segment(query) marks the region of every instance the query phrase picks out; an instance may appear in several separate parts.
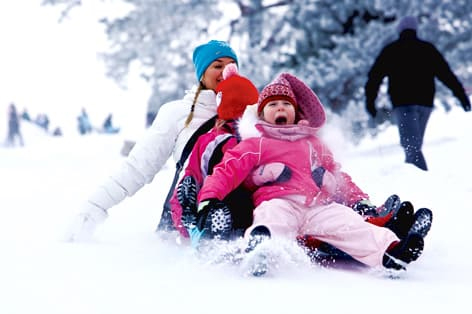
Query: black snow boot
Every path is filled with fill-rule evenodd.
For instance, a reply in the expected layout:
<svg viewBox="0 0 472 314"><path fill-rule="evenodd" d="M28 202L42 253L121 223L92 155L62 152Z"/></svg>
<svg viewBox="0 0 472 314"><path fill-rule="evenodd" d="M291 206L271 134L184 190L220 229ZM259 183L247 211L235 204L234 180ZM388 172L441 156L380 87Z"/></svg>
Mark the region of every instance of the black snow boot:
<svg viewBox="0 0 472 314"><path fill-rule="evenodd" d="M270 239L271 236L270 231L267 227L263 225L259 225L252 230L250 234L248 244L245 250L246 253L253 251L256 247L258 245L264 241Z"/></svg>
<svg viewBox="0 0 472 314"><path fill-rule="evenodd" d="M411 227L413 226L415 219L414 212L414 208L412 204L408 201L403 201L400 205L397 212L384 226L389 229L395 233L399 239L404 239L407 235Z"/></svg>
<svg viewBox="0 0 472 314"><path fill-rule="evenodd" d="M191 176L185 176L182 181L177 188L177 198L182 208L182 212L181 221L184 227L188 230L195 228L196 224L197 202L197 188L195 179Z"/></svg>
<svg viewBox="0 0 472 314"><path fill-rule="evenodd" d="M383 265L385 268L397 270L405 270L407 265L409 263L418 259L422 252L424 247L424 242L423 238L420 234L414 233L409 233L406 238L402 240L393 247L387 250L383 257Z"/></svg>
<svg viewBox="0 0 472 314"><path fill-rule="evenodd" d="M431 210L427 208L421 208L415 212L414 217L414 222L412 226L409 231L409 233L416 233L420 234L423 238L426 237L426 236L431 228L432 224L433 214Z"/></svg>
<svg viewBox="0 0 472 314"><path fill-rule="evenodd" d="M377 209L377 216L380 217L384 217L389 215L390 214L396 215L401 205L401 201L399 196L395 194L391 194L384 203L383 205L378 208Z"/></svg>
<svg viewBox="0 0 472 314"><path fill-rule="evenodd" d="M271 236L270 231L267 227L263 225L259 225L251 231L249 238L248 244L244 252L248 253L249 262L247 260L248 268L248 272L252 275L256 277L260 277L265 275L269 272L271 263L271 259L270 252L264 252L264 250L260 251L261 250L255 251L256 247L260 245L263 242L269 240Z"/></svg>
<svg viewBox="0 0 472 314"><path fill-rule="evenodd" d="M202 209L197 215L197 227L202 233L202 238L208 239L229 240L231 236L232 232L232 227L233 223L232 216L230 210L226 204L216 199L212 199L209 204Z"/></svg>

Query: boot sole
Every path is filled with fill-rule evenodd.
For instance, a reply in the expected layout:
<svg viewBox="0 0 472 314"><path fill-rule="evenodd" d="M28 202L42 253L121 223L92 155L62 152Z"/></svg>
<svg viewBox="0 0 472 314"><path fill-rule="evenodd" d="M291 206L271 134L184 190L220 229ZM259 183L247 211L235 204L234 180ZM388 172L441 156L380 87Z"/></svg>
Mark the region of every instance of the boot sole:
<svg viewBox="0 0 472 314"><path fill-rule="evenodd" d="M427 208L420 208L415 214L415 219L413 224L411 228L410 229L409 233L416 233L422 236L423 238L426 237L432 226L433 214L431 210Z"/></svg>
<svg viewBox="0 0 472 314"><path fill-rule="evenodd" d="M397 214L399 209L401 205L401 201L399 196L394 194L394 195L389 196L382 207L378 212L378 217L385 217L391 214L394 216Z"/></svg>
<svg viewBox="0 0 472 314"><path fill-rule="evenodd" d="M227 240L231 237L232 223L232 218L230 210L226 207L221 207L219 208L215 208L209 215L209 219L207 219L207 225L205 226L210 232L210 238L215 239L223 240Z"/></svg>

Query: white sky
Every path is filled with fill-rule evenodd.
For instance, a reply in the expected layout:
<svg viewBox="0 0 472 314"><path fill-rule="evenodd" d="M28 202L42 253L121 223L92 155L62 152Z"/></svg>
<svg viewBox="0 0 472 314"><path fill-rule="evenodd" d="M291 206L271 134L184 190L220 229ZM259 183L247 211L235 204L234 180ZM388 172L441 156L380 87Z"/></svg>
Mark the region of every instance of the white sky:
<svg viewBox="0 0 472 314"><path fill-rule="evenodd" d="M116 7L116 1L109 0L104 3L97 1L85 1L85 5L72 11L71 17L59 25L58 20L61 12L58 7L40 7L41 0L0 1L0 117L4 116L8 104L12 101L16 103L19 110L27 108L33 118L39 113L44 112L50 116L51 126L59 125L64 129L76 127L76 118L82 106L86 108L94 124L100 125L107 113L114 112L116 124L144 127L144 117L150 90L146 84L133 73L130 78L128 91L121 90L111 79L105 78L105 69L103 64L97 57L97 52L107 49L106 35L97 20L110 12L110 6Z"/></svg>

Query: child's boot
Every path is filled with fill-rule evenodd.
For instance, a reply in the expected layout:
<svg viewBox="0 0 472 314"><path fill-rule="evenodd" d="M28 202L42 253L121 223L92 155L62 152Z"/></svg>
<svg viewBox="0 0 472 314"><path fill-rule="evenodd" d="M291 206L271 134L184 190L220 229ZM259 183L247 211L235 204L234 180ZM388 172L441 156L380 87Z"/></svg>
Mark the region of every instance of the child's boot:
<svg viewBox="0 0 472 314"><path fill-rule="evenodd" d="M250 234L248 244L245 250L246 253L248 253L246 264L248 269L248 273L254 276L258 277L263 276L268 272L270 267L269 265L271 260L270 253L263 250L259 250L255 251L257 246L266 241L270 239L271 235L269 230L266 226L260 225L253 229Z"/></svg>
<svg viewBox="0 0 472 314"><path fill-rule="evenodd" d="M415 220L414 211L414 207L409 201L405 201L401 203L399 208L396 214L383 226L391 230L396 234L398 238L403 239L406 237Z"/></svg>
<svg viewBox="0 0 472 314"><path fill-rule="evenodd" d="M395 244L386 251L383 258L383 265L385 268L399 270L406 269L407 264L418 259L422 252L424 247L424 242L423 238L420 234L416 233L411 233L406 236L406 238Z"/></svg>
<svg viewBox="0 0 472 314"><path fill-rule="evenodd" d="M252 230L250 234L248 244L245 250L246 253L253 251L256 247L258 245L264 241L270 239L271 236L270 231L267 227L263 225L259 225Z"/></svg>
<svg viewBox="0 0 472 314"><path fill-rule="evenodd" d="M433 214L431 210L427 208L421 208L415 212L414 217L414 222L412 226L409 231L409 233L416 233L420 234L423 238L426 237L426 236L431 228L432 224Z"/></svg>

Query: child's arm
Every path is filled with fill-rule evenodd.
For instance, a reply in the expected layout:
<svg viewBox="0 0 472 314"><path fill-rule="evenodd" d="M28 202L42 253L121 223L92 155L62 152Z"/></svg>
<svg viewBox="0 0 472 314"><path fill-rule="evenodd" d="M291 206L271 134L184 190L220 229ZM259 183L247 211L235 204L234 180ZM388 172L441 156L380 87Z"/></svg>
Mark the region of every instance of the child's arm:
<svg viewBox="0 0 472 314"><path fill-rule="evenodd" d="M213 174L206 178L199 194L199 201L214 199L222 200L232 191L240 185L260 162L259 140L248 140L240 143L233 148L225 152L222 162L215 166L214 169Z"/></svg>
<svg viewBox="0 0 472 314"><path fill-rule="evenodd" d="M369 199L368 194L364 193L352 180L351 176L341 170L341 165L335 161L333 155L329 149L325 144L321 143L321 165L324 170L322 181L322 184L325 185L325 190L331 191L333 200L344 205L351 207L360 200Z"/></svg>

